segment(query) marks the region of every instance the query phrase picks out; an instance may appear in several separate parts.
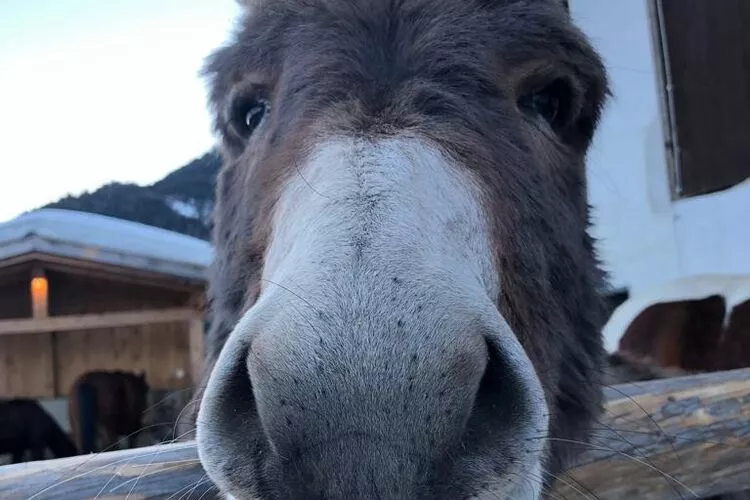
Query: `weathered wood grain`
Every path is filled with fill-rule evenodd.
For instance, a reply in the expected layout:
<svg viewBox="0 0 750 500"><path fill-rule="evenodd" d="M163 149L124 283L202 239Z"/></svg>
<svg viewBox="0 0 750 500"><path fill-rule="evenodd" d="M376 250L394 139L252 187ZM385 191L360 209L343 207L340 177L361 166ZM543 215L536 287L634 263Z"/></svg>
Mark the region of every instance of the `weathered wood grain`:
<svg viewBox="0 0 750 500"><path fill-rule="evenodd" d="M698 498L750 488L750 369L620 385L607 390L607 412L578 466L564 477L551 498L570 499L627 499L658 500ZM0 498L11 500L58 500L112 499L154 500L217 499L216 492L207 480L199 463L194 443L184 443L0 467Z"/></svg>
<svg viewBox="0 0 750 500"><path fill-rule="evenodd" d="M80 500L91 499L114 500L177 500L196 499L207 500L218 499L216 491L206 477L200 464L194 442L148 447L39 462L32 462L0 467L0 500Z"/></svg>
<svg viewBox="0 0 750 500"><path fill-rule="evenodd" d="M201 317L200 312L188 307L175 307L173 308L153 309L132 311L65 315L42 318L28 318L0 320L0 335L14 335L83 330L106 328L113 328L151 324L189 321Z"/></svg>
<svg viewBox="0 0 750 500"><path fill-rule="evenodd" d="M750 369L723 372L614 386L606 391L608 403L605 414L577 467L563 477L568 484L559 481L555 498L643 499L649 500L702 498L750 488Z"/></svg>

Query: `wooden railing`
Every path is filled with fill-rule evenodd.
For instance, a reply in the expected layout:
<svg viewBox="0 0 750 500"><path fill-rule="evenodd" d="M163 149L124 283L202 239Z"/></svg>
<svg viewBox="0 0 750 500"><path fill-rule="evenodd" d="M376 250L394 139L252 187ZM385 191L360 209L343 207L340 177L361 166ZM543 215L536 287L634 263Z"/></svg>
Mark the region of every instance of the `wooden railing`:
<svg viewBox="0 0 750 500"><path fill-rule="evenodd" d="M607 402L606 412L577 467L569 471L558 484L556 498L582 498L661 500L703 498L750 488L750 369L738 370L614 386L606 390Z"/></svg>
<svg viewBox="0 0 750 500"><path fill-rule="evenodd" d="M656 500L701 498L750 488L750 369L740 370L622 385L607 389L607 405L606 412L592 439L577 466L561 477L552 498L583 499L627 499ZM218 497L199 464L194 442L182 443L0 467L0 499L38 500L129 499L210 499Z"/></svg>

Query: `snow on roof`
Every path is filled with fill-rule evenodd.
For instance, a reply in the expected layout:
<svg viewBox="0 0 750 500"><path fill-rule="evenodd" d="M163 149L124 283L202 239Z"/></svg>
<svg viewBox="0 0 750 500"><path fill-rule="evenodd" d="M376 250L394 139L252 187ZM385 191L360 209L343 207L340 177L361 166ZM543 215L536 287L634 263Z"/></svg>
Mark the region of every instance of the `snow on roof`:
<svg viewBox="0 0 750 500"><path fill-rule="evenodd" d="M640 294L631 297L620 305L614 312L603 329L605 347L610 353L617 350L621 339L630 324L643 311L654 304L693 300L699 300L714 296L721 296L725 303L725 311L724 324L728 322L734 308L750 299L750 275L695 275L667 282Z"/></svg>
<svg viewBox="0 0 750 500"><path fill-rule="evenodd" d="M35 252L134 268L181 277L204 279L206 269L212 258L212 247L209 242L178 233L138 223L101 215L61 209L42 209L22 215L0 226L0 260Z"/></svg>

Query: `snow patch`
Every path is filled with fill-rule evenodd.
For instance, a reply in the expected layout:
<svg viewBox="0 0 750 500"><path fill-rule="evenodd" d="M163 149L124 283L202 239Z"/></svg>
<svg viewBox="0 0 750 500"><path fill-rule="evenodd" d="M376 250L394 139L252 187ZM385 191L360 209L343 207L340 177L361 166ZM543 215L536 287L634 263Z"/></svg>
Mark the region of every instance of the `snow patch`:
<svg viewBox="0 0 750 500"><path fill-rule="evenodd" d="M728 324L734 308L750 299L750 275L735 275L708 274L704 275L696 275L671 281L631 297L620 305L614 312L603 329L605 347L609 353L617 351L620 340L631 323L642 311L655 304L693 300L699 300L714 296L721 296L725 303L724 326Z"/></svg>
<svg viewBox="0 0 750 500"><path fill-rule="evenodd" d="M194 202L187 202L178 198L168 197L166 200L167 205L176 213L184 217L193 219L202 220L201 214Z"/></svg>
<svg viewBox="0 0 750 500"><path fill-rule="evenodd" d="M0 260L32 252L38 252L109 263L187 277L203 277L212 257L212 245L203 240L152 226L101 215L62 209L42 209L22 215L15 219L0 225Z"/></svg>

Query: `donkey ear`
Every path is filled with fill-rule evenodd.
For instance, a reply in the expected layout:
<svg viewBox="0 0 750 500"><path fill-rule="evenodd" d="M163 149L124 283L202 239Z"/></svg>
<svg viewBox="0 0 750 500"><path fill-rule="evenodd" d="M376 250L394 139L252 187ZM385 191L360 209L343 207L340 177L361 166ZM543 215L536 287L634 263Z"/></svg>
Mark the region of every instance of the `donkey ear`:
<svg viewBox="0 0 750 500"><path fill-rule="evenodd" d="M567 12L569 12L569 0L530 0L529 4L530 3L554 5L563 8Z"/></svg>
<svg viewBox="0 0 750 500"><path fill-rule="evenodd" d="M570 11L569 0L529 0L529 2L533 4L546 5L554 8L559 10L562 14L570 18Z"/></svg>
<svg viewBox="0 0 750 500"><path fill-rule="evenodd" d="M488 7L496 6L500 5L505 6L523 2L527 4L538 5L550 5L562 7L565 12L569 12L569 0L506 0L502 1L498 0L481 0L482 3ZM253 0L236 0L239 2L245 4Z"/></svg>

